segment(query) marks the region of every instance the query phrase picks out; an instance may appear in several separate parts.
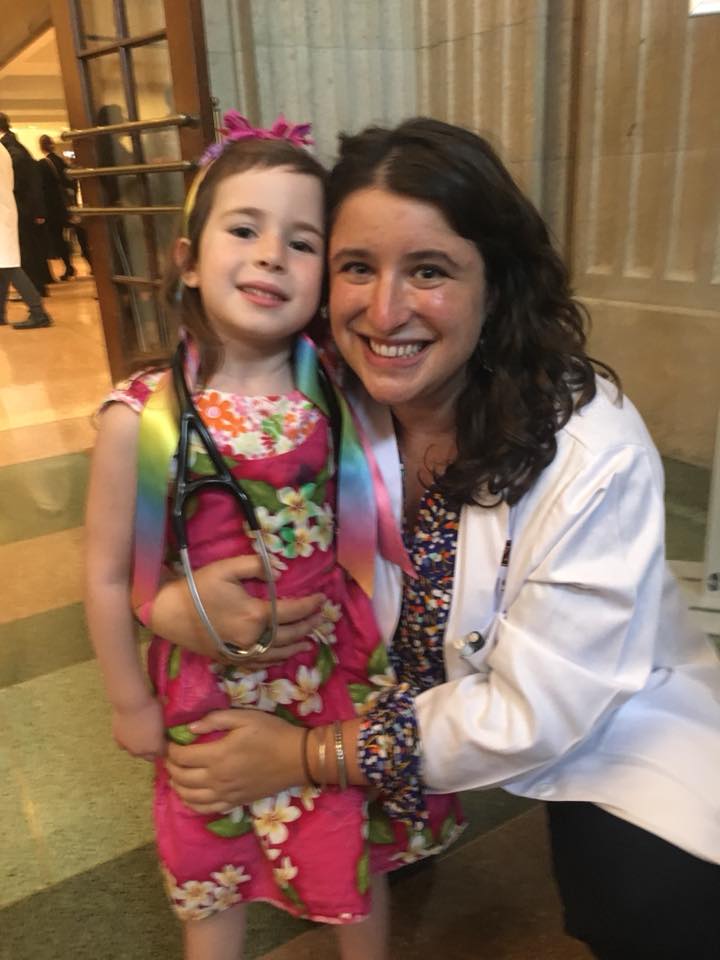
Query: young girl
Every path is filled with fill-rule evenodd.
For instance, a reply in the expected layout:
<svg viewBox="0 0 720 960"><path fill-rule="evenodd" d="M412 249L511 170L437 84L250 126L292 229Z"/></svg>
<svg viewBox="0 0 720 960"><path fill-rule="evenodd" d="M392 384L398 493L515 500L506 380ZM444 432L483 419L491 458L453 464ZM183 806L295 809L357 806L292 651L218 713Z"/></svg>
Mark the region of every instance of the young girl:
<svg viewBox="0 0 720 960"><path fill-rule="evenodd" d="M233 114L227 140L213 149L187 197L182 236L175 246L175 294L186 335L185 372L196 406L228 466L253 499L266 547L274 558L277 596L324 595L320 624L288 660L223 666L153 637L148 662L154 693L149 691L136 647L129 589L132 576L147 575L149 533L140 508L134 524L137 462L141 508L144 483L143 448L153 457L161 441L163 404L173 393L168 370L147 371L114 391L103 409L93 464L88 505L88 622L112 707L114 739L134 756L162 758L166 735L183 743L194 739L188 725L210 711L231 706L272 711L312 730L303 739L304 786L237 809L202 816L184 806L172 789L162 762L158 762L154 809L158 848L171 902L184 927L187 960L234 960L242 954L245 902L263 899L299 916L337 924L343 958L382 958L385 951L385 893L382 879L369 878L415 858L419 833L379 810L369 816L363 789L320 788L323 781L342 783L343 743L338 744L332 722L352 717L375 690L392 682L392 672L365 593L335 560L336 458L327 419L313 400L318 360L310 341L298 335L318 310L324 269L323 169L302 147L308 129L276 124L271 131L255 131ZM186 522L191 566L253 552L253 540L235 500L225 492L201 492ZM444 846L460 818L453 804L421 823L424 854ZM354 467L365 471L365 487L373 501L371 476L344 405L342 454L354 442ZM374 522L357 503L356 516L340 514L342 535ZM202 450L190 450L193 474L208 472ZM166 502L171 464L162 463L162 501ZM165 561L173 561L173 536L166 534ZM162 422L154 445L149 413ZM256 596L266 596L260 579L250 582ZM353 542L347 555L363 560ZM137 443L144 429L152 439Z"/></svg>

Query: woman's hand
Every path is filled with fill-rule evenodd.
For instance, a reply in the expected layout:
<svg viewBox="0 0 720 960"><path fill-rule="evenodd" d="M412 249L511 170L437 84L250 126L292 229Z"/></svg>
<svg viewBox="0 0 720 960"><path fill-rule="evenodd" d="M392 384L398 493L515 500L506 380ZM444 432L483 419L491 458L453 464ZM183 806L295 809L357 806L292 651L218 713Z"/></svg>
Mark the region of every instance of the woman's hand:
<svg viewBox="0 0 720 960"><path fill-rule="evenodd" d="M166 765L172 785L184 803L199 813L222 813L234 807L261 799L305 782L302 760L303 730L273 715L257 710L243 708L212 712L189 727L196 734L223 730L229 732L219 740L185 746L170 743Z"/></svg>
<svg viewBox="0 0 720 960"><path fill-rule="evenodd" d="M243 588L241 581L245 579L265 579L262 561L258 556L244 555L214 562L194 572L199 592L211 622L223 640L245 649L252 648L270 624L270 605L267 601L252 597ZM150 627L153 631L182 647L209 657L219 662L238 664L220 653L199 618L184 578L164 583L153 602ZM302 641L324 620L319 610L326 599L321 593L297 599L282 599L277 601L277 610L280 626L275 643L267 653L241 661L243 667L252 668L281 661L311 648L309 641Z"/></svg>

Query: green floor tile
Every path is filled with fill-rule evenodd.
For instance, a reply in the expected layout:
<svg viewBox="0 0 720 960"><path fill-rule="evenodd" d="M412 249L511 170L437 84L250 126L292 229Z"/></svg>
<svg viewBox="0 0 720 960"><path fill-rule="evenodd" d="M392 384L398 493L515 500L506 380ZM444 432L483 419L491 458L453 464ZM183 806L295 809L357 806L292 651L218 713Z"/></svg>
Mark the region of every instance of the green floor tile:
<svg viewBox="0 0 720 960"><path fill-rule="evenodd" d="M0 625L0 688L25 681L92 658L94 654L87 633L82 604L78 603Z"/></svg>
<svg viewBox="0 0 720 960"><path fill-rule="evenodd" d="M114 745L110 730L110 714L101 685L97 664L91 660L0 690L0 714L3 718L2 741L10 776L6 788L18 794L5 799L25 810L28 827L46 866L46 882L59 882L152 840L151 801L152 767L143 761L133 759ZM15 884L0 871L0 902L7 903L16 896Z"/></svg>
<svg viewBox="0 0 720 960"><path fill-rule="evenodd" d="M149 843L14 904L0 911L0 960L135 960L180 960L182 955L180 929L164 896L153 845ZM252 960L312 927L264 904L251 904L248 911L247 960Z"/></svg>
<svg viewBox="0 0 720 960"><path fill-rule="evenodd" d="M679 461L665 458L663 462L665 473L666 543L666 553L669 560L686 560L701 561L704 556L708 504L709 500L710 476L709 470Z"/></svg>
<svg viewBox="0 0 720 960"><path fill-rule="evenodd" d="M87 453L75 453L8 466L0 467L0 503L4 504L0 517L0 545L80 526L83 520L89 461Z"/></svg>

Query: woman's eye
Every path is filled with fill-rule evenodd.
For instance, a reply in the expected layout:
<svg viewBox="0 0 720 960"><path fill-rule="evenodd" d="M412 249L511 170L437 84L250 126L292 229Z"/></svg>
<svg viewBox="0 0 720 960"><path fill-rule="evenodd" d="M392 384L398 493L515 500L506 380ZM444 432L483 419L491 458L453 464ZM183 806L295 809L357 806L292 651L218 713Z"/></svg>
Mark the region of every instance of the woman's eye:
<svg viewBox="0 0 720 960"><path fill-rule="evenodd" d="M238 226L230 228L229 232L234 236L241 239L249 239L256 236L255 232L252 227L244 226Z"/></svg>
<svg viewBox="0 0 720 960"><path fill-rule="evenodd" d="M370 274L370 269L368 265L362 262L350 261L340 266L339 272L361 277Z"/></svg>
<svg viewBox="0 0 720 960"><path fill-rule="evenodd" d="M430 281L448 276L446 271L435 265L428 264L417 266L414 271L414 276L421 281Z"/></svg>

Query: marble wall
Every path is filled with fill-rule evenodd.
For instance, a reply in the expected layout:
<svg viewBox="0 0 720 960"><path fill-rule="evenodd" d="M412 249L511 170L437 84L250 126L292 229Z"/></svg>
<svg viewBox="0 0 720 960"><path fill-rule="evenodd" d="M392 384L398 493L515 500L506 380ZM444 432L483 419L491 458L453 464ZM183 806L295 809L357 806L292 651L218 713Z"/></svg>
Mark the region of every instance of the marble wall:
<svg viewBox="0 0 720 960"><path fill-rule="evenodd" d="M664 454L703 465L711 461L720 396L720 114L716 103L720 84L720 14L689 19L685 0L585 0L583 20L571 262L575 285L592 310L594 325L591 347L618 369Z"/></svg>

